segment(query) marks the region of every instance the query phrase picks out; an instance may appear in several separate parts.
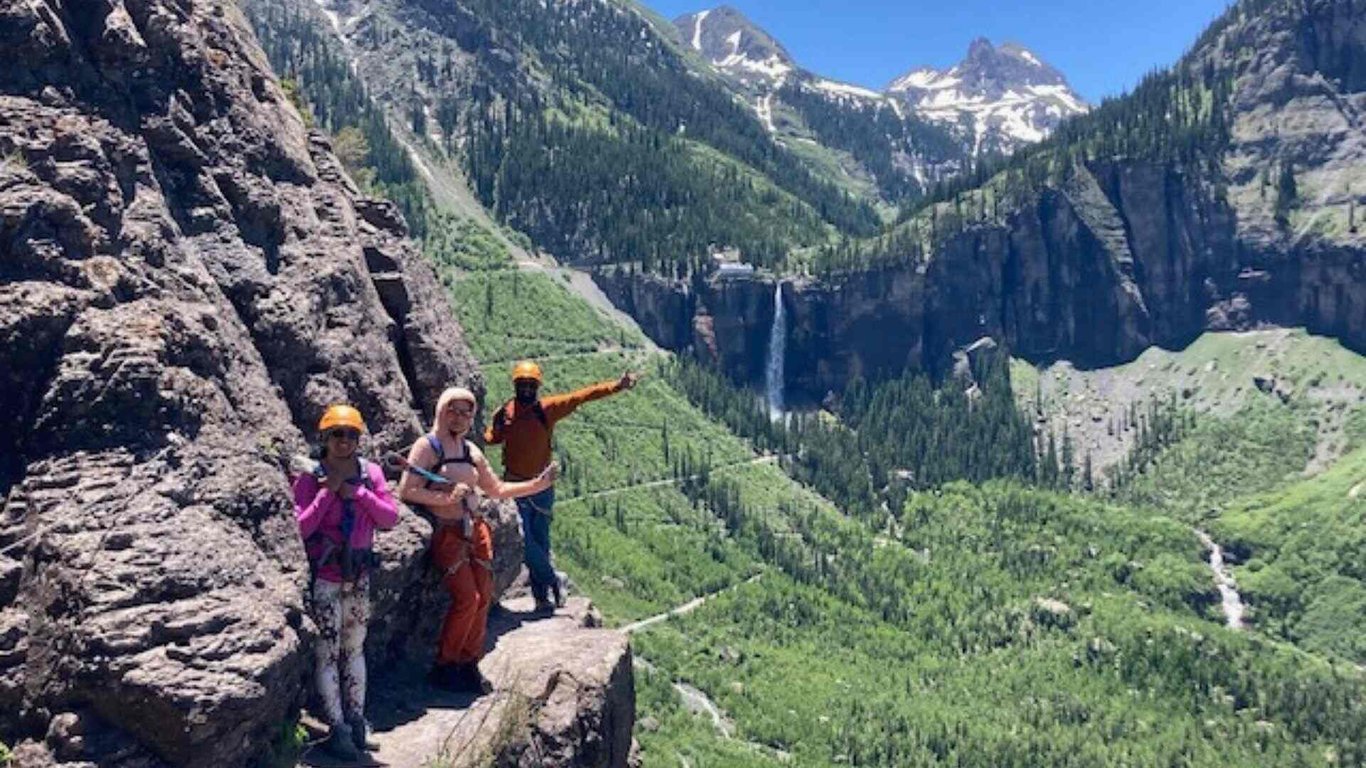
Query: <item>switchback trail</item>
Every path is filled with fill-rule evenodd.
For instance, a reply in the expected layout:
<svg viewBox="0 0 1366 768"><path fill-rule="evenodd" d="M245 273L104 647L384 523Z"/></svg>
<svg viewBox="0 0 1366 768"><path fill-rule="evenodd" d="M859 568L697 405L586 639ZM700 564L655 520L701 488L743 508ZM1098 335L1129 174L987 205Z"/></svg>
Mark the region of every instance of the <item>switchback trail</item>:
<svg viewBox="0 0 1366 768"><path fill-rule="evenodd" d="M743 581L697 597L687 602L659 614L632 623L621 627L620 631L630 634L666 620L671 617L685 615L694 611L709 601L721 595L757 581L763 574L759 573Z"/></svg>
<svg viewBox="0 0 1366 768"><path fill-rule="evenodd" d="M557 501L557 505L562 506L566 504L603 497L631 490L667 486L676 484L681 482L697 480L703 477L702 472L687 476L662 479L591 492ZM709 469L707 473L719 472L734 468L764 463L774 463L783 457L779 455L766 455L737 462L719 465Z"/></svg>

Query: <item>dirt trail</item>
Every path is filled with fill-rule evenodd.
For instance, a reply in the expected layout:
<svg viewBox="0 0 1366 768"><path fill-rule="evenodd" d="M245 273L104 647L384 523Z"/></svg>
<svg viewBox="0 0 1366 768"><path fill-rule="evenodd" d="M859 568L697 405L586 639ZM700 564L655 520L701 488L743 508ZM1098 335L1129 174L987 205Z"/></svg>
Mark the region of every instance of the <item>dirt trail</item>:
<svg viewBox="0 0 1366 768"><path fill-rule="evenodd" d="M669 478L639 483L591 492L557 501L557 505L562 506L566 504L612 495L630 490L659 487L677 484L681 482L701 479L702 473L681 477ZM775 455L766 455L732 463L719 465L710 468L709 472L713 473L730 469L764 463L774 463L783 457Z"/></svg>
<svg viewBox="0 0 1366 768"><path fill-rule="evenodd" d="M620 630L629 634L635 632L666 620L671 617L685 615L694 611L709 601L738 588L755 582L761 578L762 573L753 576L742 582L728 586L714 592L702 595L662 613L623 626Z"/></svg>
<svg viewBox="0 0 1366 768"><path fill-rule="evenodd" d="M561 278L572 292L619 324L624 326L639 336L644 346L651 352L659 352L660 348L645 334L633 317L617 308L593 280L591 274L585 271L560 265L548 256L536 258L522 252L516 259L516 265L519 270L530 272L536 272Z"/></svg>

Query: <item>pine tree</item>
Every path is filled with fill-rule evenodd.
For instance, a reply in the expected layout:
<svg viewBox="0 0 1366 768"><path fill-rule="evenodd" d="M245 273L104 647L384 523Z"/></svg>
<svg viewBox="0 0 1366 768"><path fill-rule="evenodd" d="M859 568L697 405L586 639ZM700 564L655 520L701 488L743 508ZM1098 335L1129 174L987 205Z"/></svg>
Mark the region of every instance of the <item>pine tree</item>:
<svg viewBox="0 0 1366 768"><path fill-rule="evenodd" d="M1060 457L1061 469L1061 488L1065 490L1072 490L1075 486L1074 482L1076 472L1074 450L1074 446L1069 432L1064 431Z"/></svg>
<svg viewBox="0 0 1366 768"><path fill-rule="evenodd" d="M1277 185L1277 196L1275 214L1276 223L1283 228L1289 225L1289 212L1296 206L1298 199L1298 194L1293 165L1288 159L1282 162L1280 174Z"/></svg>

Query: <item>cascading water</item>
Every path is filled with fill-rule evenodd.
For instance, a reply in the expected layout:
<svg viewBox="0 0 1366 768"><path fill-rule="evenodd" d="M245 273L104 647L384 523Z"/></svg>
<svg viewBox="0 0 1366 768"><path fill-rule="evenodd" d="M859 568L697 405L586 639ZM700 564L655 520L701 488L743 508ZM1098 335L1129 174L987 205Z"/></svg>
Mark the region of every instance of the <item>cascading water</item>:
<svg viewBox="0 0 1366 768"><path fill-rule="evenodd" d="M1233 629L1242 629L1244 625L1243 617L1246 612L1235 583L1225 563L1222 548L1204 531L1196 529L1195 534L1209 553L1209 565L1215 576L1216 587L1221 597L1222 608L1226 618L1226 625Z"/></svg>
<svg viewBox="0 0 1366 768"><path fill-rule="evenodd" d="M782 296L781 282L776 282L774 293L774 311L769 340L766 373L766 397L771 418L778 419L784 415L784 379L786 332L786 319Z"/></svg>

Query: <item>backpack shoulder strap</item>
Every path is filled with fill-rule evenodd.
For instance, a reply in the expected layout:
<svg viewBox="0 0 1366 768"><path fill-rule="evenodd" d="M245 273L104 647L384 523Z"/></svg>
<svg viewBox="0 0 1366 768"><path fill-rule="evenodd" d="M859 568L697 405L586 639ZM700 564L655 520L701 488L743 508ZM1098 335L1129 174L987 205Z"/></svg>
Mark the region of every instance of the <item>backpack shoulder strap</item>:
<svg viewBox="0 0 1366 768"><path fill-rule="evenodd" d="M438 437L433 434L427 434L427 439L437 456L437 461L431 470L439 472L441 468L448 464L473 464L470 443L467 439L462 439L463 455L447 457Z"/></svg>
<svg viewBox="0 0 1366 768"><path fill-rule="evenodd" d="M440 440L435 433L428 433L425 436L428 443L436 455L437 459L436 467L438 468L444 463L445 459L444 450Z"/></svg>

